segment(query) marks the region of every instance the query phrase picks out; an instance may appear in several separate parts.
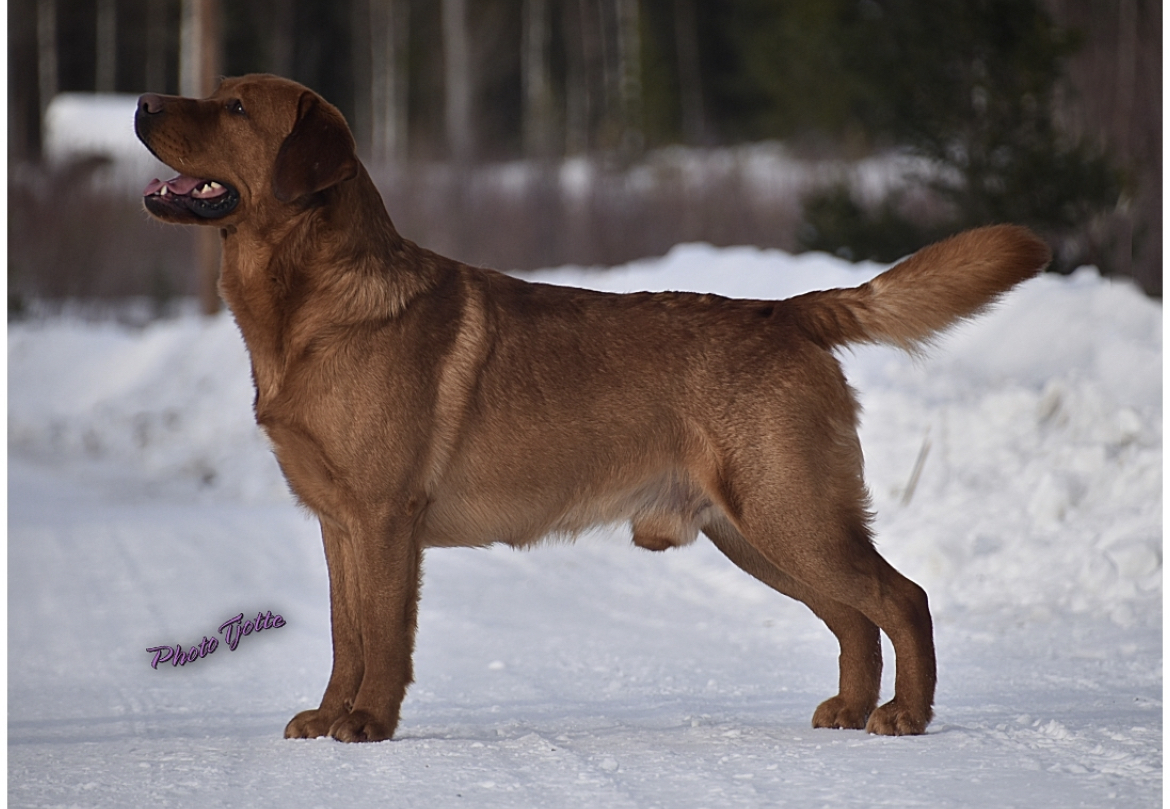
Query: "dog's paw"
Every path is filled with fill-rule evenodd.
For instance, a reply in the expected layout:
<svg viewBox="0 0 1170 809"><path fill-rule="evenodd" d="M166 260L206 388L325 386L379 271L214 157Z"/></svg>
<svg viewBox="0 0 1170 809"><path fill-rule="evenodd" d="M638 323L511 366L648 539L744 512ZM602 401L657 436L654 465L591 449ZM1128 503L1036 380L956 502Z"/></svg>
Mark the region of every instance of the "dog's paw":
<svg viewBox="0 0 1170 809"><path fill-rule="evenodd" d="M932 718L930 709L915 711L902 708L896 698L877 708L870 717L865 729L870 733L881 735L919 735L925 733L926 727Z"/></svg>
<svg viewBox="0 0 1170 809"><path fill-rule="evenodd" d="M866 728L866 720L869 715L871 706L850 705L839 694L821 703L814 713L811 725L815 728L860 729Z"/></svg>
<svg viewBox="0 0 1170 809"><path fill-rule="evenodd" d="M355 710L335 721L327 733L338 741L347 742L375 742L389 739L393 735L395 724L380 721L367 711L361 710Z"/></svg>
<svg viewBox="0 0 1170 809"><path fill-rule="evenodd" d="M316 738L329 735L331 727L337 720L337 714L333 712L325 712L320 709L312 709L298 713L287 725L284 732L285 739L304 738Z"/></svg>

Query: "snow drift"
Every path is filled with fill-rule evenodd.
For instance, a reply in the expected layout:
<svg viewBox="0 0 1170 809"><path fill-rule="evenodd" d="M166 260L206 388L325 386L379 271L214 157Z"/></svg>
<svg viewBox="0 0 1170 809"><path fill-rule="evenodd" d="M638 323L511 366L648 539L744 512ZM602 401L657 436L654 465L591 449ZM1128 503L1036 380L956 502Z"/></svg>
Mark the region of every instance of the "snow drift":
<svg viewBox="0 0 1170 809"><path fill-rule="evenodd" d="M935 722L922 739L885 739L807 728L812 709L836 687L832 636L802 609L741 575L707 545L653 556L629 548L627 529L598 531L573 547L428 553L416 674L397 741L367 748L279 739L293 712L316 703L328 671L327 586L316 529L297 512L251 415L252 391L247 356L231 316L175 318L136 328L60 317L9 325L9 800L14 805L330 805L372 798L387 805L620 806L866 805L1003 806L1149 805L1161 794L1162 318L1160 305L1086 270L1067 278L1045 276L1024 284L993 312L952 332L922 361L885 348L862 348L841 357L864 408L861 434L883 555L930 593L939 648L940 686ZM827 256L687 245L662 258L605 271L567 268L539 273L541 280L613 290L680 289L766 299L866 281L882 268L849 265ZM151 669L146 647L199 640L226 619L248 609L281 612L289 626L183 667Z"/></svg>

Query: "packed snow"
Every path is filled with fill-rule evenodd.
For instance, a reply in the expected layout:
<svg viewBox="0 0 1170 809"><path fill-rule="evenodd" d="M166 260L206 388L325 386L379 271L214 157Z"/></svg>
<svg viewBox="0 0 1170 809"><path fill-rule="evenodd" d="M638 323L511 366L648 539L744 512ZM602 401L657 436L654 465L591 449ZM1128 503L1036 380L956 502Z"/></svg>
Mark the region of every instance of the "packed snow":
<svg viewBox="0 0 1170 809"><path fill-rule="evenodd" d="M8 798L11 806L315 806L684 807L1132 807L1160 805L1162 788L1162 311L1133 288L1084 270L1068 278L1045 276L1026 283L987 316L953 331L924 360L876 347L841 354L865 409L862 432L881 552L930 594L940 661L936 718L925 737L886 738L809 727L813 708L836 690L836 641L808 611L735 570L709 543L655 555L632 547L627 528L598 530L572 545L428 552L413 686L395 740L371 746L280 738L294 712L317 705L330 669L327 577L317 528L292 501L251 415L252 392L246 354L231 317L184 316L136 328L63 316L9 325L9 541ZM782 298L811 289L861 283L881 269L814 255L688 245L657 259L606 271L567 268L536 274L542 280L614 290L685 289L756 298ZM218 630L225 620L270 612L284 620L229 647ZM219 638L214 654L152 669L150 647L197 644ZM892 691L893 655L887 645L884 697Z"/></svg>

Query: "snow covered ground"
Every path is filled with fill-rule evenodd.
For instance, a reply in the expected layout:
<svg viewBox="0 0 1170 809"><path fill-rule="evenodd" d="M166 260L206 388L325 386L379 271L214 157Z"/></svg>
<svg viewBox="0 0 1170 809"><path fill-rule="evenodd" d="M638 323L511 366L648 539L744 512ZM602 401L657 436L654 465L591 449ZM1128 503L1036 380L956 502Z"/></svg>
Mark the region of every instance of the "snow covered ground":
<svg viewBox="0 0 1170 809"><path fill-rule="evenodd" d="M633 548L624 530L600 531L571 547L432 551L427 557L414 685L395 741L369 746L281 739L284 722L319 699L330 665L327 582L317 529L292 503L249 413L252 396L246 356L231 318L182 317L137 329L63 318L9 325L8 796L10 806L342 806L358 801L393 807L748 807L753 806L1142 807L1162 804L1162 314L1160 305L1085 271L1070 278L1043 277L1027 283L992 314L953 333L924 361L875 347L843 355L866 410L862 434L882 553L930 592L941 672L934 724L922 738L885 738L809 727L813 707L836 690L836 642L809 612L736 571L707 543L657 556ZM824 256L684 245L664 258L602 273L565 268L540 274L547 280L618 290L674 288L764 298L862 282L879 268L855 268ZM198 644L232 616L272 611L287 622L180 667L151 667L147 647Z"/></svg>

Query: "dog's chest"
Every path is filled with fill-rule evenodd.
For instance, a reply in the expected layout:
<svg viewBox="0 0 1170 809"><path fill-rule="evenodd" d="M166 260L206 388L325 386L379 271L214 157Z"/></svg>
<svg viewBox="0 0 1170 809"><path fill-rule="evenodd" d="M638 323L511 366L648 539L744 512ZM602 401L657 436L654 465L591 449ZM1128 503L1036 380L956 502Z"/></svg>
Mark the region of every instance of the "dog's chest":
<svg viewBox="0 0 1170 809"><path fill-rule="evenodd" d="M290 379L286 374L283 385L274 385L271 392L263 390L258 381L255 409L256 422L267 439L293 492L303 504L320 513L333 512L346 466L347 446L355 439L346 428L347 410L338 390L318 385L306 385L304 377Z"/></svg>
<svg viewBox="0 0 1170 809"><path fill-rule="evenodd" d="M260 423L261 430L267 439L292 491L304 505L319 513L333 513L336 509L338 478L337 471L322 443L314 436L302 430L274 420Z"/></svg>

